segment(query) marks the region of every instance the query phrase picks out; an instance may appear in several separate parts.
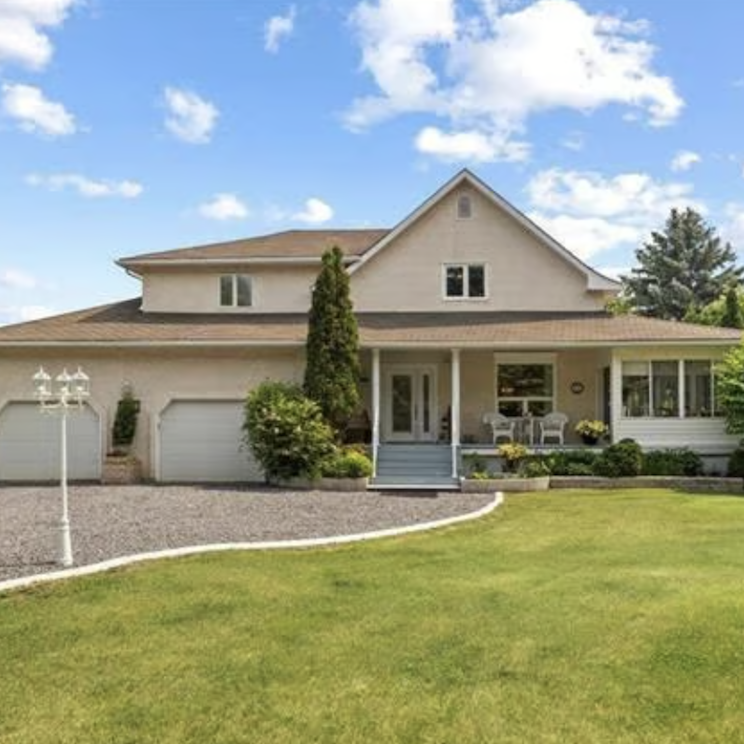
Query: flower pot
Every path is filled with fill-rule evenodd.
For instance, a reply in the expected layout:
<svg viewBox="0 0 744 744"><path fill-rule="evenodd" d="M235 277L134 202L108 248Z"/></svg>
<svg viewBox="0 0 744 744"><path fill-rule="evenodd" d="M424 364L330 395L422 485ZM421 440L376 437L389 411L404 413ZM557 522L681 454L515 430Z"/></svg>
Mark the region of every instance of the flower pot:
<svg viewBox="0 0 744 744"><path fill-rule="evenodd" d="M585 434L581 436L582 442L587 445L592 446L596 445L599 441L598 437L590 435Z"/></svg>

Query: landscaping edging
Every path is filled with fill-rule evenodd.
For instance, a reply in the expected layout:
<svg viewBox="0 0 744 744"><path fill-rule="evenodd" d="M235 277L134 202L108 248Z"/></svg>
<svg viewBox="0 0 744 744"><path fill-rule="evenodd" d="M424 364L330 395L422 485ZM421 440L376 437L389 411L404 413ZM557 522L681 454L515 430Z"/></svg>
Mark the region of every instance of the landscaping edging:
<svg viewBox="0 0 744 744"><path fill-rule="evenodd" d="M550 476L550 489L575 489L579 488L596 489L635 488L665 488L698 492L719 493L744 493L744 482L743 478L703 476L696 477L674 476L644 476L613 478L608 478L596 476Z"/></svg>
<svg viewBox="0 0 744 744"><path fill-rule="evenodd" d="M461 482L461 491L465 493L485 493L498 491L505 492L526 492L543 491L548 490L551 484L551 476L540 476L538 477L510 477L482 479L466 479Z"/></svg>

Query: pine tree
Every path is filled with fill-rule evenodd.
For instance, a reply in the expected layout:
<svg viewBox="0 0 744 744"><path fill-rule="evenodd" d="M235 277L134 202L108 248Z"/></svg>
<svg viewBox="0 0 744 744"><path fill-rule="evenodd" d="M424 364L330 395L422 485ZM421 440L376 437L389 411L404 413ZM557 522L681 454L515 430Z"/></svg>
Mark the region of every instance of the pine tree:
<svg viewBox="0 0 744 744"><path fill-rule="evenodd" d="M714 228L706 224L701 215L691 208L681 211L673 208L662 232L652 232L651 241L635 252L639 267L631 269L631 275L622 278L625 290L640 314L662 318L681 320L690 309L700 308L710 303L723 293L728 285L738 281L744 269L735 266L736 254L729 243L722 244Z"/></svg>
<svg viewBox="0 0 744 744"><path fill-rule="evenodd" d="M304 389L307 396L318 403L326 419L339 433L343 433L349 419L357 409L360 402L359 383L360 371L357 324L350 295L349 277L343 265L343 253L335 246L323 255L321 269L313 289L306 345L306 366L304 382Z"/></svg>

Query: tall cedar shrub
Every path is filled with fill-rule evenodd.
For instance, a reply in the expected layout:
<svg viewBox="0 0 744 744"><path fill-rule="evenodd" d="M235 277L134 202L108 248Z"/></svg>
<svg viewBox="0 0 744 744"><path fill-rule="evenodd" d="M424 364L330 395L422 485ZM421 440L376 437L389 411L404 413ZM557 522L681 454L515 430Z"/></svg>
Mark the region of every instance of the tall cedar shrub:
<svg viewBox="0 0 744 744"><path fill-rule="evenodd" d="M734 285L728 288L725 296L723 317L720 325L729 328L735 328L739 329L744 328L744 314L741 307L738 288Z"/></svg>
<svg viewBox="0 0 744 744"><path fill-rule="evenodd" d="M243 431L243 441L251 450L263 469L268 482L278 482L297 477L313 478L319 475L325 463L335 452L333 431L324 418L318 405L306 397L299 386L282 382L266 381L250 392L246 398Z"/></svg>
<svg viewBox="0 0 744 744"><path fill-rule="evenodd" d="M630 297L639 314L665 319L682 320L691 308L700 308L714 301L732 283L738 282L744 269L735 266L736 254L730 243L722 243L715 230L705 222L700 214L691 208L682 211L672 208L663 231L652 233L650 241L636 251L638 267L631 269L631 275L622 277L624 292Z"/></svg>
<svg viewBox="0 0 744 744"><path fill-rule="evenodd" d="M118 402L112 429L112 442L115 451L126 451L131 445L134 439L136 432L139 409L139 402L135 399L132 391L129 386L124 386L121 397Z"/></svg>
<svg viewBox="0 0 744 744"><path fill-rule="evenodd" d="M726 292L718 297L712 302L700 308L691 307L685 315L684 321L703 325L736 328L744 328L744 295L738 285L731 285Z"/></svg>
<svg viewBox="0 0 744 744"><path fill-rule="evenodd" d="M313 289L306 345L306 366L304 382L304 390L307 396L318 403L326 419L338 433L342 433L360 404L359 380L360 376L358 329L350 294L349 277L343 265L343 253L335 246L323 255L321 269Z"/></svg>

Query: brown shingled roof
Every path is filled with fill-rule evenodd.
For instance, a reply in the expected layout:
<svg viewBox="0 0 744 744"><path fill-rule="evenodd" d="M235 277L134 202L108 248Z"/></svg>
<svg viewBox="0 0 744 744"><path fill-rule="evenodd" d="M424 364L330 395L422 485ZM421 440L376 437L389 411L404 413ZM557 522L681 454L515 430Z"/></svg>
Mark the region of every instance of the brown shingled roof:
<svg viewBox="0 0 744 744"><path fill-rule="evenodd" d="M182 261L268 259L320 258L326 250L337 245L346 256L354 257L362 254L388 233L388 229L342 229L340 230L290 230L273 234L219 243L189 247L168 251L143 254L119 259L118 264L129 268L145 262Z"/></svg>
<svg viewBox="0 0 744 744"><path fill-rule="evenodd" d="M676 343L735 344L740 340L741 331L667 321L630 315L615 317L602 313L535 312L465 313L358 313L360 339L362 346L451 347L523 347L607 346L627 344L669 344ZM306 314L225 314L141 313L140 299L136 299L0 328L0 346L38 346L64 344L104 345L151 344L190 344L303 345L306 337L307 318Z"/></svg>

